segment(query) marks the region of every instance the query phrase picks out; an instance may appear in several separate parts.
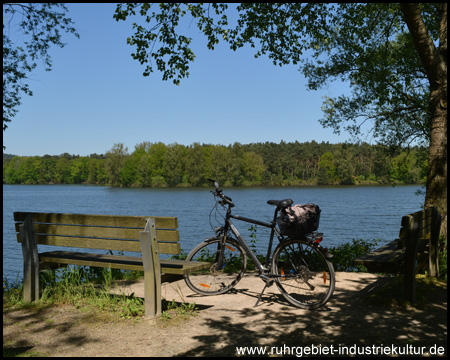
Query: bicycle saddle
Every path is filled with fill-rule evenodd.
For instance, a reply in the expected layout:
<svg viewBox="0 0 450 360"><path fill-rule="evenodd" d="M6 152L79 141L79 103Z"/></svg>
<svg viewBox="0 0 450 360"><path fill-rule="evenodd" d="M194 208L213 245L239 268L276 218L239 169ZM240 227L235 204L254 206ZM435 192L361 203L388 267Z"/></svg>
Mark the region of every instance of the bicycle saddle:
<svg viewBox="0 0 450 360"><path fill-rule="evenodd" d="M277 210L280 210L285 208L293 204L293 200L291 199L285 199L283 200L269 200L268 199L267 204L277 206Z"/></svg>

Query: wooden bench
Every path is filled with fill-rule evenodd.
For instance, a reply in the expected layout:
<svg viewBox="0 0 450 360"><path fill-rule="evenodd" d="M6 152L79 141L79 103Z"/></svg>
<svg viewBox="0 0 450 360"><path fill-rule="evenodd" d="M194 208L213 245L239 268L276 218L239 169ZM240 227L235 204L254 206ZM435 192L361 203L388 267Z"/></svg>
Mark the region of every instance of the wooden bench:
<svg viewBox="0 0 450 360"><path fill-rule="evenodd" d="M400 233L399 238L361 257L354 260L354 265L363 265L367 268L369 272L404 273L405 298L411 302L415 302L415 276L417 264L417 253L424 253L428 254L428 267L429 275L436 277L439 275L439 266L438 262L439 252L439 239L441 220L441 216L436 207L431 207L424 210L413 213L402 217Z"/></svg>
<svg viewBox="0 0 450 360"><path fill-rule="evenodd" d="M89 266L144 271L145 307L145 316L150 317L156 317L161 315L161 283L174 281L183 278L184 274L208 267L208 263L189 261L160 259L159 254L170 254L177 255L181 251L179 241L178 222L176 217L156 217L45 213L15 212L14 217L18 242L22 244L24 263L24 301L34 301L39 299L39 270L62 267L69 265ZM51 245L61 247L81 248L88 252L74 251L56 251L38 252L38 247ZM134 256L99 254L94 252L89 252L90 248L123 252L142 253Z"/></svg>

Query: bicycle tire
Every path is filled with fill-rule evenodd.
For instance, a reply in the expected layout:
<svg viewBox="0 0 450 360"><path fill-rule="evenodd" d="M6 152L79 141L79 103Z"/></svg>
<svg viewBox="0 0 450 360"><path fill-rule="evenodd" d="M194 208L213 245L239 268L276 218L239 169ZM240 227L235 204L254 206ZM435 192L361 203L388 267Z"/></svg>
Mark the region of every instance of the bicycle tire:
<svg viewBox="0 0 450 360"><path fill-rule="evenodd" d="M221 269L216 269L216 256L220 242L220 237L215 237L206 240L195 247L189 254L186 260L193 261L211 262L211 266L207 270L202 270L187 274L184 277L187 286L196 293L204 295L216 295L225 293L233 288L241 279L245 271L247 264L247 259L245 251L235 239L227 239L225 245L224 263Z"/></svg>
<svg viewBox="0 0 450 360"><path fill-rule="evenodd" d="M323 252L317 248L314 244L305 240L289 239L279 244L275 250L272 261L272 273L280 276L275 278L277 286L282 294L289 303L297 307L312 310L324 305L330 298L334 292L335 284L335 274L333 265L325 256Z"/></svg>

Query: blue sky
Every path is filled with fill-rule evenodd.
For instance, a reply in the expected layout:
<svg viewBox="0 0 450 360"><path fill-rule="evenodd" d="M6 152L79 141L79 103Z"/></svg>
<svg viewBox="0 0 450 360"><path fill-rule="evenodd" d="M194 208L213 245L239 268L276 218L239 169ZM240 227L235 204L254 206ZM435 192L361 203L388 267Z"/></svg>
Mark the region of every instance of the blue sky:
<svg viewBox="0 0 450 360"><path fill-rule="evenodd" d="M206 40L193 23L190 29L193 38L192 47L197 59L190 65L190 77L181 81L181 85L175 86L171 80L162 82L162 74L156 70L148 78L142 75L144 67L130 57L133 50L125 41L132 33L131 25L134 20L118 23L113 18L115 4L67 4L69 13L81 38L66 37L67 47L50 49L53 62L52 72L45 72L42 65L37 68L29 82L33 96L23 96L19 111L4 133L5 153L20 155L58 155L66 152L82 156L105 153L116 143L124 143L132 153L136 144L146 141L189 145L195 142L226 145L238 142L243 144L259 142L328 141L332 143L345 142L350 137L346 134L337 135L330 129L325 129L317 122L322 116L321 108L324 96L338 96L348 89L342 84L332 85L321 91L307 91L306 80L295 65L276 67L268 57L253 58L254 50L247 46L233 53L225 44L219 44L213 52L205 47Z"/></svg>

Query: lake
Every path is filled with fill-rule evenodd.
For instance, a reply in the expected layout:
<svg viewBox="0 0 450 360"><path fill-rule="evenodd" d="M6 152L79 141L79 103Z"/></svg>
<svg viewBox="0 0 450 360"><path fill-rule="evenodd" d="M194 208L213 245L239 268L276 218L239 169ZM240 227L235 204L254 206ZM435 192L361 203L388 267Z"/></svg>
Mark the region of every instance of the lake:
<svg viewBox="0 0 450 360"><path fill-rule="evenodd" d="M22 278L22 256L21 245L17 243L13 218L13 211L77 213L98 214L160 216L178 216L181 246L187 253L199 242L214 234L211 228L209 216L214 204L214 198L210 192L212 188L176 188L164 189L142 188L117 188L87 185L3 185L3 277L11 281ZM398 237L402 215L421 210L424 200L424 195L415 195L422 186L369 186L365 187L345 186L334 187L285 187L225 188L224 193L232 198L235 206L232 213L268 222L272 220L274 208L265 202L270 199L292 198L295 203L314 203L320 206L321 212L319 231L324 233L323 247L334 247L355 239L373 240L380 239L379 244L387 243ZM259 226L256 233L258 240L257 248L263 251L267 247L269 231ZM248 233L249 224L234 220L235 225L243 235ZM214 220L212 226L219 225Z"/></svg>

